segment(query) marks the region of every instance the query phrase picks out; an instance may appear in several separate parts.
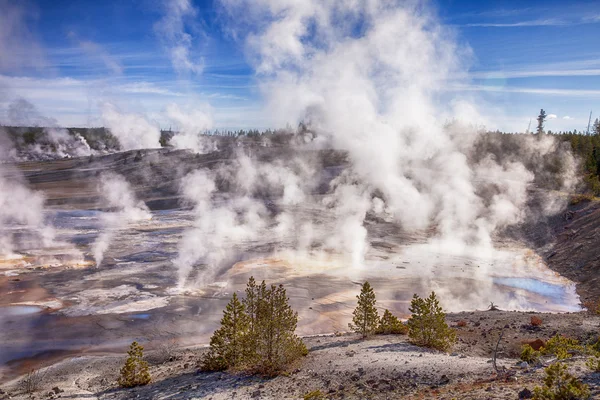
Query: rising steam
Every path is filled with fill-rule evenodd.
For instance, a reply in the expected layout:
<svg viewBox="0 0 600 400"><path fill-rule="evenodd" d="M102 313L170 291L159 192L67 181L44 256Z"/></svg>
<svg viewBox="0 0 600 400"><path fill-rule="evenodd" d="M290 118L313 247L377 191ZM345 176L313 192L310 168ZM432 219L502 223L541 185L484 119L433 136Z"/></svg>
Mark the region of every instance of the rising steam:
<svg viewBox="0 0 600 400"><path fill-rule="evenodd" d="M128 223L138 221L150 219L151 215L145 203L137 200L135 194L128 183L122 176L111 173L106 173L100 178L98 190L104 198L104 205L108 211L102 214L101 218L102 230L98 237L92 245L92 253L95 260L96 266L100 266L103 260L104 255L116 233L121 229L127 227Z"/></svg>
<svg viewBox="0 0 600 400"><path fill-rule="evenodd" d="M197 219L194 228L185 233L176 263L179 271L179 285L183 286L194 264L202 264L202 275L213 278L232 254L224 249L238 248L250 240L277 232L281 237L300 236L294 243L279 244L284 247L320 242L323 249L346 254L356 268L362 266L370 245L364 219L370 214L393 221L405 231L412 232L436 229L430 245L456 253L493 250L492 237L498 230L522 221L527 209L528 189L536 177L535 172L525 166L523 160L561 152L552 138L525 139L518 159L499 158L491 154L482 157L477 146L478 131L472 126L486 120L474 103L460 98L448 99L444 87L467 73L463 60L469 58L469 50L458 46L453 32L440 24L425 2L376 0L366 1L342 0L324 1L221 0L224 13L231 20L230 29L244 43L265 99L265 117L274 125L306 123L316 134L316 139L306 146L313 149L332 148L345 152L350 160L346 170L330 182L328 194L322 200L310 200L310 187L299 183L319 180L314 167L304 169L278 165L261 165L241 155L230 174L233 187L228 201L218 201L214 174L200 171L191 174L183 181L183 195L195 204ZM285 206L274 219L255 198L267 186L267 193L285 194L285 188L292 190L294 199L305 206L329 209L332 220L326 225L306 215L299 220ZM570 154L561 154L565 173L572 173L574 163ZM550 201L556 207L556 197Z"/></svg>

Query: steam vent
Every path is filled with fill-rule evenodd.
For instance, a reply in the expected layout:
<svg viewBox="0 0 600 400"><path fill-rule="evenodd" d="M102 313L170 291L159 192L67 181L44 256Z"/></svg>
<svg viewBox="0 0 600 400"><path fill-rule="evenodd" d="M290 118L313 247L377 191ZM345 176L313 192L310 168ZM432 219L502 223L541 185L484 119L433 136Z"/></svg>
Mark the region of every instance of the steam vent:
<svg viewBox="0 0 600 400"><path fill-rule="evenodd" d="M600 66L592 39L600 36L600 20L589 2L496 4L469 1L331 0L157 0L153 2L0 0L0 399L307 399L600 399L600 128L598 94L594 89Z"/></svg>

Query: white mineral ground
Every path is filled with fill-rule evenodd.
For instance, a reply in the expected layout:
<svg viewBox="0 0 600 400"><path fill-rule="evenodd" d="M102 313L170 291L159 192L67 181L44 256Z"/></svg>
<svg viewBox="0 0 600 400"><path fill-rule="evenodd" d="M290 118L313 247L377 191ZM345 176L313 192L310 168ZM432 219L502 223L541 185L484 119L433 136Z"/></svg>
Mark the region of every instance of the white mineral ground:
<svg viewBox="0 0 600 400"><path fill-rule="evenodd" d="M80 253L65 248L26 251L23 255L0 260L0 362L15 367L15 360L59 350L66 353L98 351L119 351L132 339L158 342L170 337L178 337L182 344L206 343L219 322L222 310L234 291L243 292L249 276L275 284L284 284L293 306L299 313L298 334L309 335L346 330L361 282L368 279L377 291L378 305L406 318L412 293L426 294L433 289L439 294L446 309L452 311L484 309L492 302L507 310L530 310L550 312L567 312L581 310L573 283L548 269L540 257L520 244L507 241L497 242L495 251L470 251L464 254L447 251L448 246L427 242L426 233L409 235L386 232L386 225L375 223L368 227L371 246L361 267L353 267L346 257L316 249L300 252L289 250L295 239L291 237L275 239L267 232L258 239L231 250L232 262L222 268L212 284L201 288L196 287L195 276L206 268L201 265L195 267L184 290L176 290L176 271L172 264L182 231L191 225L192 217L188 210L153 212L153 218L132 224L116 231L102 265L97 267L90 261L89 248L98 233L98 212L64 211L56 214L57 238L75 244Z"/></svg>

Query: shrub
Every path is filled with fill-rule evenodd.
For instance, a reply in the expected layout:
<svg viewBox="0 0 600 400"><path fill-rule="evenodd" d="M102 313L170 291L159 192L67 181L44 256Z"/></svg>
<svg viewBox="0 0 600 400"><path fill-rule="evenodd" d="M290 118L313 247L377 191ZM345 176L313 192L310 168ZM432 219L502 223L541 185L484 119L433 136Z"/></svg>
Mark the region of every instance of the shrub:
<svg viewBox="0 0 600 400"><path fill-rule="evenodd" d="M579 343L576 339L568 338L562 335L556 334L555 336L549 339L546 343L545 347L541 349L542 354L546 355L551 354L555 355L559 359L566 359L572 357L571 353L576 352L583 352L584 349Z"/></svg>
<svg viewBox="0 0 600 400"><path fill-rule="evenodd" d="M165 340L158 345L155 356L157 363L164 363L171 360L173 358L178 346L177 339L171 338Z"/></svg>
<svg viewBox="0 0 600 400"><path fill-rule="evenodd" d="M456 325L458 327L466 327L468 325L467 321L463 320L459 320Z"/></svg>
<svg viewBox="0 0 600 400"><path fill-rule="evenodd" d="M361 286L361 291L358 296L357 294L358 304L353 313L353 322L348 324L349 328L356 332L361 334L362 338L365 338L374 333L375 333L378 327L379 317L375 305L376 301L374 292L368 281Z"/></svg>
<svg viewBox="0 0 600 400"><path fill-rule="evenodd" d="M537 327L542 325L543 321L542 319L536 316L531 316L530 322L532 326Z"/></svg>
<svg viewBox="0 0 600 400"><path fill-rule="evenodd" d="M412 314L407 323L409 328L409 337L412 343L420 346L433 348L444 351L448 350L456 341L456 333L453 329L449 328L445 321L445 315L434 292L427 298L423 299L416 294L414 295L409 309Z"/></svg>
<svg viewBox="0 0 600 400"><path fill-rule="evenodd" d="M379 323L378 327L376 331L377 334L408 334L408 326L404 324L388 310L386 309Z"/></svg>
<svg viewBox="0 0 600 400"><path fill-rule="evenodd" d="M590 398L590 392L589 387L567 372L567 365L560 362L549 365L545 370L544 386L534 388L534 399L539 400L569 400L586 399Z"/></svg>
<svg viewBox="0 0 600 400"><path fill-rule="evenodd" d="M520 357L521 360L526 362L529 364L536 364L538 363L541 356L541 352L534 349L528 344L522 345L522 349Z"/></svg>
<svg viewBox="0 0 600 400"><path fill-rule="evenodd" d="M321 400L325 399L325 396L321 390L314 390L305 394L304 393L303 399L306 400Z"/></svg>
<svg viewBox="0 0 600 400"><path fill-rule="evenodd" d="M143 360L143 346L139 345L136 341L133 341L128 352L128 357L124 365L120 371L120 376L118 380L118 384L123 387L133 387L147 384L152 380L148 368L148 363Z"/></svg>
<svg viewBox="0 0 600 400"><path fill-rule="evenodd" d="M584 306L590 314L595 315L600 315L600 301L596 300L596 301L591 300L583 303Z"/></svg>
<svg viewBox="0 0 600 400"><path fill-rule="evenodd" d="M22 388L25 393L30 395L39 390L44 379L45 374L41 373L40 371L35 369L31 369L27 374L21 383Z"/></svg>
<svg viewBox="0 0 600 400"><path fill-rule="evenodd" d="M598 353L589 358L586 363L586 366L595 372L600 372L600 353Z"/></svg>

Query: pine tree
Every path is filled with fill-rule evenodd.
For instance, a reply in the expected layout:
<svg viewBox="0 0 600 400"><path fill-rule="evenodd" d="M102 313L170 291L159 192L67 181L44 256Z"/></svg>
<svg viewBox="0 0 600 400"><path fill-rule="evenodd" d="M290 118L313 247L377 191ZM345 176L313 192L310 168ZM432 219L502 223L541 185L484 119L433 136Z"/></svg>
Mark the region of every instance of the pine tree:
<svg viewBox="0 0 600 400"><path fill-rule="evenodd" d="M434 348L444 351L449 349L456 341L456 332L447 326L445 319L445 315L434 292L427 298L420 298L416 293L413 297L409 310L412 314L407 323L409 328L409 337L412 343L419 346Z"/></svg>
<svg viewBox="0 0 600 400"><path fill-rule="evenodd" d="M295 335L298 319L297 312L293 311L289 304L285 288L281 285L277 286L273 285L268 289L264 281L255 291L256 297L256 310L253 340L255 356L255 370L260 373L268 375L275 375L294 360L308 353L306 347L300 338Z"/></svg>
<svg viewBox="0 0 600 400"><path fill-rule="evenodd" d="M593 125L592 133L595 135L600 135L600 119L596 118Z"/></svg>
<svg viewBox="0 0 600 400"><path fill-rule="evenodd" d="M151 377L148 368L148 363L143 360L143 346L139 345L135 340L131 345L128 353L128 357L120 372L120 376L118 380L118 384L123 387L131 387L145 385L151 381Z"/></svg>
<svg viewBox="0 0 600 400"><path fill-rule="evenodd" d="M544 386L540 387L535 387L534 392L533 399L540 400L560 400L583 399L589 399L591 395L588 385L584 384L568 372L567 364L557 362L545 368Z"/></svg>
<svg viewBox="0 0 600 400"><path fill-rule="evenodd" d="M239 299L235 292L232 298L224 310L220 328L212 336L210 342L210 349L203 361L203 369L212 371L217 370L224 370L230 368L238 368L248 361L248 346L245 344L249 337L249 318L245 311L245 307Z"/></svg>
<svg viewBox="0 0 600 400"><path fill-rule="evenodd" d="M541 108L539 116L537 118L538 124L536 133L539 135L543 134L544 132L544 124L546 117L547 116L545 111L542 109Z"/></svg>
<svg viewBox="0 0 600 400"><path fill-rule="evenodd" d="M246 297L243 301L245 308L245 310L249 318L249 331L254 334L256 320L257 308L258 286L257 288L255 280L252 275L249 279L245 293L246 293Z"/></svg>
<svg viewBox="0 0 600 400"><path fill-rule="evenodd" d="M381 334L406 334L408 331L408 327L404 324L395 316L388 310L386 309L381 319L378 327L376 333Z"/></svg>
<svg viewBox="0 0 600 400"><path fill-rule="evenodd" d="M356 308L353 313L353 322L348 324L349 328L356 332L361 334L363 339L374 333L378 327L379 317L375 306L376 300L374 291L367 280L361 287L361 291L359 295L357 295L358 303Z"/></svg>

